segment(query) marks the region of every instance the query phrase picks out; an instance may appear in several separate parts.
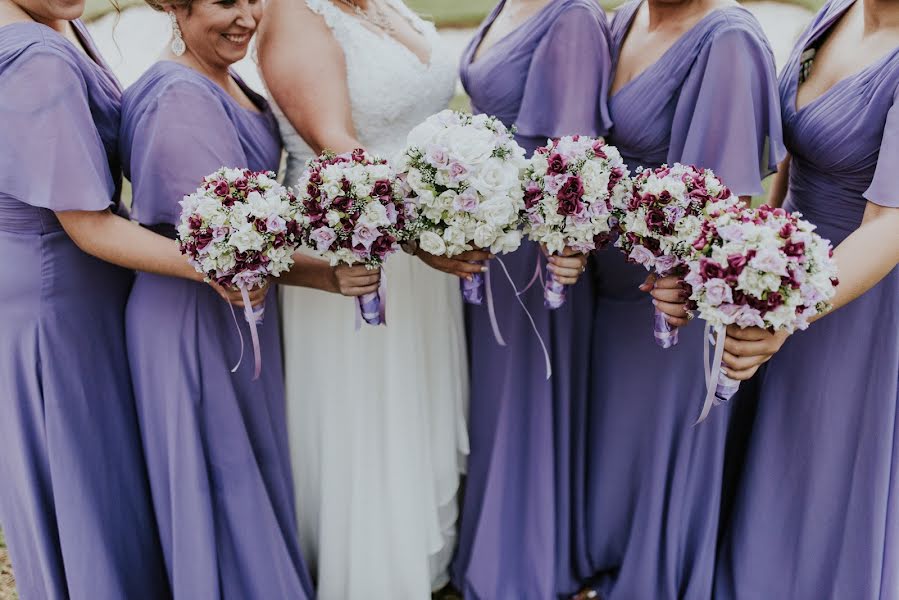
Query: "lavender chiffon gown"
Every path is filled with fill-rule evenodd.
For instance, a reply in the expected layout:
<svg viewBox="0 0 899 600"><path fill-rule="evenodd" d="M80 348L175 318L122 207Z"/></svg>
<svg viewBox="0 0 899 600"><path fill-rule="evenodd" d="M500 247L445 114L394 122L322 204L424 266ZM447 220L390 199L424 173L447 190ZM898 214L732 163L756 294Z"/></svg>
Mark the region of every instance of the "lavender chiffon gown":
<svg viewBox="0 0 899 600"><path fill-rule="evenodd" d="M888 600L899 599L899 424L897 384L899 377L899 269L894 268L882 281L854 301L790 337L760 376L758 409L732 523L725 536L719 563L715 597L724 600L766 598ZM798 43L782 76L780 87L786 143L792 156L786 209L801 211L835 247L859 226L867 203L899 208L899 189L894 182L899 161L899 47L858 73L843 80L801 109L796 108L800 55L806 48L816 46L852 4L852 0L837 0L825 6Z"/></svg>
<svg viewBox="0 0 899 600"><path fill-rule="evenodd" d="M169 576L176 596L183 598L311 598L312 588L298 545L287 440L276 290L267 295L265 317L259 329L263 366L260 378L254 382L252 350L248 348L236 373L229 372L239 357L240 341L230 307L209 285L141 272L136 278L126 312L128 351L155 507ZM219 86L192 69L164 60L152 66L123 96L121 145L125 170L133 185L133 217L145 226L171 236L180 214L179 199L196 188L203 177L222 166L245 167L255 170L276 170L281 156L277 127L265 100L238 82L260 111L244 109ZM238 315L245 343L251 338L248 324Z"/></svg>
<svg viewBox="0 0 899 600"><path fill-rule="evenodd" d="M682 328L678 346L662 350L653 339L651 297L637 288L648 275L642 266L627 263L621 251L611 248L595 254L597 295L593 328L591 400L588 415L586 496L582 500L588 538L587 559L576 566L607 599L638 600L690 599L707 600L712 592L725 449L732 405L719 406L702 425L695 426L705 390L702 360L702 322ZM761 193L761 179L773 171L783 154L774 61L771 50L756 20L742 7L727 7L708 14L682 36L662 57L608 99L613 126L609 141L618 147L631 169L678 161L713 169L738 196ZM618 10L611 27L613 64L641 2L631 1Z"/></svg>
<svg viewBox="0 0 899 600"><path fill-rule="evenodd" d="M62 229L55 212L117 210L121 177L117 146L121 91L80 22L72 23L90 57L52 29L36 23L16 23L0 28L0 269L0 336L4 347L0 359L0 519L12 557L19 595L24 600L119 598L156 600L169 597L160 545L153 515L125 349L124 310L133 274L83 253Z"/></svg>
<svg viewBox="0 0 899 600"><path fill-rule="evenodd" d="M589 334L593 295L591 276L568 289L565 306L553 312L543 307L543 285L538 281L521 296L549 350L554 374L547 382L543 352L497 260L491 263L492 286L500 330L508 345L501 348L493 337L486 306L467 306L466 317L471 374L470 433L471 450L461 521L459 548L453 564L453 580L468 600L547 600L579 589L572 571L572 554L578 551L577 533L582 532L571 506L571 487L578 484L583 467L583 427L587 390ZM606 17L591 0L554 0L474 61L475 51L504 4L500 2L480 28L462 56L461 76L475 111L495 115L507 125L517 125L517 139L529 154L549 138L569 134L606 135L610 122L605 106L610 66ZM534 275L538 261L546 265L538 246L526 240L518 251L502 258L517 289L523 290Z"/></svg>

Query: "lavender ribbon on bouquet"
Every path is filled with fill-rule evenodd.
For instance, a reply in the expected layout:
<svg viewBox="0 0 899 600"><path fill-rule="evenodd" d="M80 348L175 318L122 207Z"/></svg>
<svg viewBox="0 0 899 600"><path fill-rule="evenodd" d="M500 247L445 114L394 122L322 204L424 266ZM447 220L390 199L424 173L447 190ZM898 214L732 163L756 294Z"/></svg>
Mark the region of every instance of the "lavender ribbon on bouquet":
<svg viewBox="0 0 899 600"><path fill-rule="evenodd" d="M566 295L566 287L557 281L553 273L549 270L544 289L544 306L549 309L554 310L559 308L564 304Z"/></svg>
<svg viewBox="0 0 899 600"><path fill-rule="evenodd" d="M668 349L678 344L679 339L677 327L673 326L665 319L665 315L657 308L655 308L653 319L653 333L657 345L664 349Z"/></svg>
<svg viewBox="0 0 899 600"><path fill-rule="evenodd" d="M725 327L721 326L714 327L714 335L710 324L706 322L704 336L704 366L706 385L707 390L703 405L702 411L696 423L697 424L705 420L714 406L730 400L738 390L740 383L726 375L722 370L722 363L726 333ZM715 345L715 352L710 365L709 358L709 344Z"/></svg>
<svg viewBox="0 0 899 600"><path fill-rule="evenodd" d="M465 302L469 304L480 305L484 302L484 276L480 273L473 273L471 279L460 279L460 288Z"/></svg>

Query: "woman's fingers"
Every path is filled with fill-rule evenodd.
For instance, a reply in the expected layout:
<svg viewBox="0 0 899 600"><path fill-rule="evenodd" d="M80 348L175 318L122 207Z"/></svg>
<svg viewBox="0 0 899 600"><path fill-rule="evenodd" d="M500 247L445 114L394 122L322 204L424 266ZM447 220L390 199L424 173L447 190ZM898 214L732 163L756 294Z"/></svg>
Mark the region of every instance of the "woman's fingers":
<svg viewBox="0 0 899 600"><path fill-rule="evenodd" d="M651 295L655 300L670 303L685 303L688 298L688 294L681 288L666 288L654 287L650 292Z"/></svg>
<svg viewBox="0 0 899 600"><path fill-rule="evenodd" d="M735 325L729 325L727 328L727 336L738 340L755 341L763 340L772 335L762 328L754 327L741 328Z"/></svg>
<svg viewBox="0 0 899 600"><path fill-rule="evenodd" d="M654 287L655 283L658 278L654 273L650 273L639 287L641 291L647 292L651 291Z"/></svg>
<svg viewBox="0 0 899 600"><path fill-rule="evenodd" d="M723 354L723 363L729 370L740 371L756 368L768 360L766 358L758 355L752 356L737 356L725 350Z"/></svg>
<svg viewBox="0 0 899 600"><path fill-rule="evenodd" d="M341 292L343 295L351 297L356 297L375 292L379 290L379 284L373 284L375 285L350 287L343 290Z"/></svg>

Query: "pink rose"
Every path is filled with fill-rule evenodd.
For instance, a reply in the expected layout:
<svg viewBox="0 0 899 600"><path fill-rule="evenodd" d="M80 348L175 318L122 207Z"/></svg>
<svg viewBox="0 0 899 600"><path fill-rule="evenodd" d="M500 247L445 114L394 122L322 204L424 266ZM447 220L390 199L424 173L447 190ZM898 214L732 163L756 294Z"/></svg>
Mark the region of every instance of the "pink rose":
<svg viewBox="0 0 899 600"><path fill-rule="evenodd" d="M316 243L316 249L320 252L326 251L337 237L335 231L329 227L325 226L313 231L310 236L310 240Z"/></svg>
<svg viewBox="0 0 899 600"><path fill-rule="evenodd" d="M377 227L360 221L356 225L353 230L352 242L354 246L361 246L368 250L374 241L380 237L380 232Z"/></svg>
<svg viewBox="0 0 899 600"><path fill-rule="evenodd" d="M726 303L730 303L733 299L731 287L723 279L717 278L706 280L705 287L705 292L706 300L713 306L717 306Z"/></svg>
<svg viewBox="0 0 899 600"><path fill-rule="evenodd" d="M628 257L631 261L644 266L648 269L652 268L655 262L655 257L653 253L642 245L635 245L631 251Z"/></svg>
<svg viewBox="0 0 899 600"><path fill-rule="evenodd" d="M462 193L456 196L453 202L453 208L457 211L464 211L470 213L472 213L476 211L479 205L478 193L470 187Z"/></svg>

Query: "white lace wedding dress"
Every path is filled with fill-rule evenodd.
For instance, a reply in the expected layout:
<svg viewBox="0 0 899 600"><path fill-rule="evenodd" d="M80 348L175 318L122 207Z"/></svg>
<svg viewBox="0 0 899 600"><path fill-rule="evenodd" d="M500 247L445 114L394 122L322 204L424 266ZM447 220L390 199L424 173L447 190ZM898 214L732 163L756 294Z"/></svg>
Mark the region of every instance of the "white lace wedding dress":
<svg viewBox="0 0 899 600"><path fill-rule="evenodd" d="M417 259L401 252L389 258L385 266L387 326L355 328L356 300L319 291L296 288L282 290L283 336L290 443L302 550L317 580L320 600L413 600L430 598L430 592L448 582L447 570L455 542L458 482L468 451L466 423L468 383L460 293L457 279L432 269ZM454 91L456 65L432 25L420 19L398 0L389 0L430 42L430 64L424 64L406 47L391 37L368 28L358 18L342 11L327 0L306 0L310 8L324 18L343 50L354 125L359 139L368 151L391 159L402 149L408 132L426 117L445 108ZM285 182L295 182L313 152L283 116L278 114L282 136L289 155Z"/></svg>

